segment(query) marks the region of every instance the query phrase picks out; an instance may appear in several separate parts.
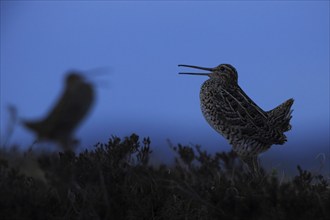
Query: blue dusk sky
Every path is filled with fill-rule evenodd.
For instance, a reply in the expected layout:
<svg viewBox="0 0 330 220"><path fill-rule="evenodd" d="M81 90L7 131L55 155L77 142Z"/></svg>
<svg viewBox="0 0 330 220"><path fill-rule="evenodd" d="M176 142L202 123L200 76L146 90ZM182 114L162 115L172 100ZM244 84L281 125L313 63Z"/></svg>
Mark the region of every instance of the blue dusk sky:
<svg viewBox="0 0 330 220"><path fill-rule="evenodd" d="M297 164L316 171L323 156L327 157L326 168L329 168L329 1L200 1L186 2L162 1L158 2L144 1L45 1L1 1L1 135L1 144L7 135L6 130L9 121L7 108L10 104L16 107L20 118L29 119L39 119L45 116L61 93L65 74L72 69L84 71L96 85L97 99L93 109L76 133L76 137L81 140L81 148L88 148L98 142L105 142L113 135L123 137L135 132L142 137L150 135L156 162L169 161L171 153L167 139L176 144L200 145L209 152L230 151L230 144L207 124L200 110L199 93L201 85L208 78L201 76L177 75L181 71L190 71L176 65L185 64L213 67L223 63L229 63L236 67L239 77L239 85L263 110L270 110L289 98L295 99L291 131L287 132L288 142L282 146L275 145L260 158L270 166L294 171ZM17 124L8 145L18 145L25 148L31 145L35 139L34 134ZM107 74L96 76L90 70L105 67Z"/></svg>

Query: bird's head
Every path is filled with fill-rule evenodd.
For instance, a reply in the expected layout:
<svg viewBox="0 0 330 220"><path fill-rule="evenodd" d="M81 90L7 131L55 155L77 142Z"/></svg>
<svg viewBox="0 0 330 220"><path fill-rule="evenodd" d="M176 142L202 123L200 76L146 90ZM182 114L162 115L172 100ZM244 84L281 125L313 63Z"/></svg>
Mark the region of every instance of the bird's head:
<svg viewBox="0 0 330 220"><path fill-rule="evenodd" d="M84 80L84 78L81 73L72 71L73 72L68 73L68 75L66 77L66 83L68 86L73 85L79 82L83 82Z"/></svg>
<svg viewBox="0 0 330 220"><path fill-rule="evenodd" d="M232 81L237 83L238 77L237 71L236 70L232 65L228 64L221 64L216 67L212 68L201 67L197 66L189 65L181 65L183 64L179 65L178 66L194 68L197 69L210 71L210 73L200 73L182 72L178 73L180 74L199 75L209 76L211 78L222 78L224 77L228 79L226 80Z"/></svg>

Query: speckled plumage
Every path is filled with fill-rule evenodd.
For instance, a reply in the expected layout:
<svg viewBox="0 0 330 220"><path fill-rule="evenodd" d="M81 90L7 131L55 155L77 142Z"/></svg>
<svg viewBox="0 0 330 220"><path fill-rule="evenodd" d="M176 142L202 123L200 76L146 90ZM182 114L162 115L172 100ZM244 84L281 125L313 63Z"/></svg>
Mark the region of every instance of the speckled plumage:
<svg viewBox="0 0 330 220"><path fill-rule="evenodd" d="M290 109L294 101L290 99L286 101L274 109L268 112L263 110L247 96L238 84L238 77L236 69L229 64L222 64L214 68L207 68L188 65L178 65L182 66L211 71L212 72L207 74L197 73L182 73L180 74L202 75L206 75L210 77L201 87L200 94L201 109L204 116L208 123L219 133L227 139L232 146L234 151L242 158L248 158L255 157L267 150L274 144L284 144L287 139L283 133L291 129L290 121L292 112Z"/></svg>

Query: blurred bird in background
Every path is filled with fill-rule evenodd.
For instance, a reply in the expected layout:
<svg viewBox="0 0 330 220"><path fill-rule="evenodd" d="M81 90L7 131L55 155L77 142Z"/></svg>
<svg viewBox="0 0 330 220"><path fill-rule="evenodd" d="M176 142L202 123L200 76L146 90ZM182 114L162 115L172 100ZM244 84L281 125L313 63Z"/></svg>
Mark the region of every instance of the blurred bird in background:
<svg viewBox="0 0 330 220"><path fill-rule="evenodd" d="M75 149L76 141L73 137L74 131L80 124L90 111L95 99L95 92L92 83L87 81L82 73L76 71L72 71L67 74L65 81L65 89L57 102L45 118L38 120L22 120L23 125L35 133L37 137L37 141L50 141L58 143L62 150L67 151L71 151Z"/></svg>

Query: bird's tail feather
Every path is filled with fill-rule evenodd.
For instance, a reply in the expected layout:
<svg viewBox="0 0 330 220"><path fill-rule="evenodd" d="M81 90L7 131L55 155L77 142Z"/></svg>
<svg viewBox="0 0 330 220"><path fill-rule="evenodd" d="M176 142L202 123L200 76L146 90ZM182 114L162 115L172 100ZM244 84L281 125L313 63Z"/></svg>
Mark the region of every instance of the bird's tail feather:
<svg viewBox="0 0 330 220"><path fill-rule="evenodd" d="M29 121L21 120L21 123L26 127L31 130L35 132L40 132L40 131L42 128L41 122L37 122Z"/></svg>
<svg viewBox="0 0 330 220"><path fill-rule="evenodd" d="M291 129L290 120L292 118L291 114L293 110L291 110L291 107L294 101L292 98L290 99L289 99L272 110L267 112L268 115L270 119L272 126L278 128L281 132L285 132L290 130Z"/></svg>

